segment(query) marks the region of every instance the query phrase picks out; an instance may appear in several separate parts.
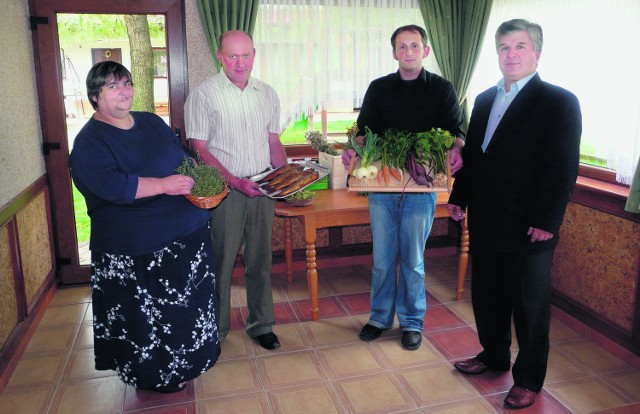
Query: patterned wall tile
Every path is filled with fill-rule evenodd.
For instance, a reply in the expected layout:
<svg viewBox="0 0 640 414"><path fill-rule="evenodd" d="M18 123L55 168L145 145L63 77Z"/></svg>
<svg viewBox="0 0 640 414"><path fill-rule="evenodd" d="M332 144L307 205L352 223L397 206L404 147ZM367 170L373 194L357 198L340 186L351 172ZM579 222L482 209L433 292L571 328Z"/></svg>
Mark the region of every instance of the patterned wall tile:
<svg viewBox="0 0 640 414"><path fill-rule="evenodd" d="M27 304L31 304L33 299L52 269L51 248L46 204L45 192L43 191L18 212L16 216L25 285Z"/></svg>
<svg viewBox="0 0 640 414"><path fill-rule="evenodd" d="M15 295L14 276L14 271L12 264L10 248L9 233L6 225L0 228L0 261L3 265L0 268L0 350L2 348L18 323L17 300Z"/></svg>
<svg viewBox="0 0 640 414"><path fill-rule="evenodd" d="M552 287L588 308L629 333L631 329L635 294L638 284L640 248L640 224L571 202L568 208L560 233L560 241L555 254L552 275Z"/></svg>

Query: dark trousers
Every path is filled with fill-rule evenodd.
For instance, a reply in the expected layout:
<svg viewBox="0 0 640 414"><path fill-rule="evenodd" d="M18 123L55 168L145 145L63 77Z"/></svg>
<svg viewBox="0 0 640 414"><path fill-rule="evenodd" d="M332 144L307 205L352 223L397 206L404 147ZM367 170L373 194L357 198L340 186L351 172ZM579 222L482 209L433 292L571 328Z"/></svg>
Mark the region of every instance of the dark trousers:
<svg viewBox="0 0 640 414"><path fill-rule="evenodd" d="M493 369L508 370L510 365L511 327L511 319L513 318L518 344L518 353L512 371L515 385L536 391L542 388L546 372L549 347L550 309L550 274L554 249L531 253L503 253L474 249L472 259L472 301L480 343L484 349L477 357Z"/></svg>
<svg viewBox="0 0 640 414"><path fill-rule="evenodd" d="M237 191L230 190L229 195L215 208L211 209L214 269L216 273L216 288L218 296L218 338L224 340L230 329L230 318L232 274L240 246L243 246L242 258L245 269L245 282L248 313L245 329L252 338L272 331L272 326L275 322L271 283L272 251L272 235L275 201L266 197L249 198Z"/></svg>

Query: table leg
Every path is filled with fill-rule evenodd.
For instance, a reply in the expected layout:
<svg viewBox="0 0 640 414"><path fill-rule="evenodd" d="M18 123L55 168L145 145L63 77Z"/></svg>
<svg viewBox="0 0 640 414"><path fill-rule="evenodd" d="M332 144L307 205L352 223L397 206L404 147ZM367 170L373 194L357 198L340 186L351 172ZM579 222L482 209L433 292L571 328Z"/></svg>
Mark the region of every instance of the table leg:
<svg viewBox="0 0 640 414"><path fill-rule="evenodd" d="M311 243L306 245L307 276L310 299L310 309L313 321L318 320L319 309L318 300L318 282L316 266L316 256L315 243Z"/></svg>
<svg viewBox="0 0 640 414"><path fill-rule="evenodd" d="M456 300L461 300L464 290L464 281L466 276L468 263L469 241L469 235L466 217L462 222L462 228L460 248L459 258L458 265L458 274L457 287Z"/></svg>
<svg viewBox="0 0 640 414"><path fill-rule="evenodd" d="M290 217L283 218L284 224L284 234L285 238L284 242L285 250L286 269L287 279L290 284L292 281L293 254L292 249L292 223Z"/></svg>
<svg viewBox="0 0 640 414"><path fill-rule="evenodd" d="M316 237L315 216L302 216L302 222L304 229L304 235L306 246L307 277L310 300L310 309L313 322L314 321L318 320L319 309L318 300L318 280L316 266L316 250L315 245Z"/></svg>

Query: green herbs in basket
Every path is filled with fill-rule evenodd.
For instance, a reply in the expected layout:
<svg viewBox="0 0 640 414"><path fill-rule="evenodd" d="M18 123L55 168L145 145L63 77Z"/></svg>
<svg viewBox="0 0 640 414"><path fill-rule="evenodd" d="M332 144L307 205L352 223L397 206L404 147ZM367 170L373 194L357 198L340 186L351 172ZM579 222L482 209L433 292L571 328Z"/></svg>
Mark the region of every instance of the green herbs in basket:
<svg viewBox="0 0 640 414"><path fill-rule="evenodd" d="M191 177L194 179L195 183L191 190L191 196L207 197L217 195L223 192L225 185L225 181L219 170L215 167L206 165L200 158L198 153L197 155L198 162L196 166L192 158L185 156L182 165L175 169L177 173Z"/></svg>

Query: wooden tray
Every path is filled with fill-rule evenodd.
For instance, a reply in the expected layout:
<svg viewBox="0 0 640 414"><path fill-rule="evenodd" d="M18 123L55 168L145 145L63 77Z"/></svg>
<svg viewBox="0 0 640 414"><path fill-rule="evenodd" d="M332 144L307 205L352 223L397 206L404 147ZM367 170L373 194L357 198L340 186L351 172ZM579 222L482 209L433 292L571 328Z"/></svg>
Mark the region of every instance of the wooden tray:
<svg viewBox="0 0 640 414"><path fill-rule="evenodd" d="M446 186L430 187L416 184L410 176L408 172L404 171L401 182L392 176L388 186L380 185L376 178L365 181L350 174L347 181L347 190L359 192L446 192L450 193L453 181L451 175L451 168L449 160L449 153L447 153L447 163ZM379 168L381 163L379 161L372 164ZM359 167L359 163L355 163L354 170Z"/></svg>

